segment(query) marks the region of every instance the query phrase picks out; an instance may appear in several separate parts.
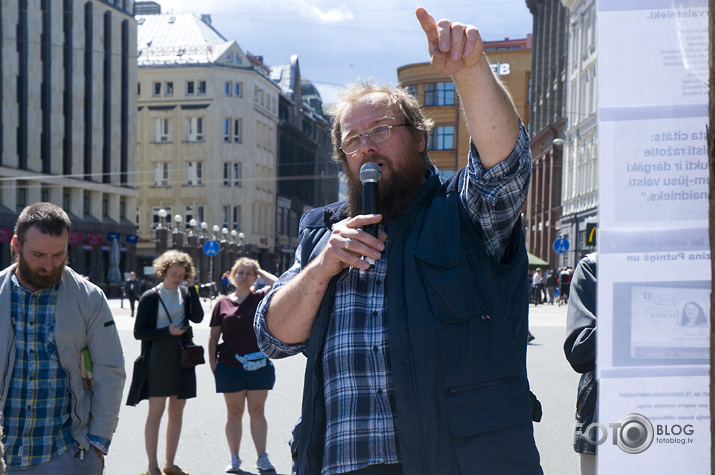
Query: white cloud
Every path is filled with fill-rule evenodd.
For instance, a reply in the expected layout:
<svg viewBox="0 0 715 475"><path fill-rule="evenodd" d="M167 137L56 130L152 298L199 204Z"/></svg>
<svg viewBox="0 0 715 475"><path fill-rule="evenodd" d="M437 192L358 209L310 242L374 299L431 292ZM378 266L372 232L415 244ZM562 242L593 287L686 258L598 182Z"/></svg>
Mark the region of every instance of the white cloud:
<svg viewBox="0 0 715 475"><path fill-rule="evenodd" d="M318 6L311 4L310 1L299 0L295 2L295 6L302 16L324 23L336 23L353 19L353 13L344 5L342 5L338 8L331 8L327 10L321 10Z"/></svg>

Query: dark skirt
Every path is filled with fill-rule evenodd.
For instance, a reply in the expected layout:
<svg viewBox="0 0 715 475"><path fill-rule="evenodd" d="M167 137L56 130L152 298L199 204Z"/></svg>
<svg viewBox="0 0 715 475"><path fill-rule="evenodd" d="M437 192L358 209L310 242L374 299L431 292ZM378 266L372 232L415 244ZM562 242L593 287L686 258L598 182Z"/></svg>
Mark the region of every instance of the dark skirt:
<svg viewBox="0 0 715 475"><path fill-rule="evenodd" d="M149 368L147 378L147 393L148 397L160 397L175 396L181 394L180 388L182 383L182 378L185 373L180 366L180 349L177 338L173 337L154 341L150 355Z"/></svg>

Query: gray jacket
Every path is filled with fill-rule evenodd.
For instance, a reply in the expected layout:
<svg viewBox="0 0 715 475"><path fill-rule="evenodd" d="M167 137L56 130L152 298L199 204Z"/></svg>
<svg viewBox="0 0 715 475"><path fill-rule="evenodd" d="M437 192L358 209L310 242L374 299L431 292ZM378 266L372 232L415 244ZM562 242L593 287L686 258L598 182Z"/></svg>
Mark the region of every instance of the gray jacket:
<svg viewBox="0 0 715 475"><path fill-rule="evenodd" d="M111 440L118 422L118 417L125 380L124 357L118 332L105 296L100 289L69 268L66 268L60 284L55 307L55 336L61 367L68 373L72 408L71 415L73 423L72 435L82 448L89 449L88 434ZM15 337L11 319L11 301L12 283L11 278L15 264L0 272L0 379L2 386L0 397L0 426L2 419L15 361ZM93 365L92 390L84 389L80 372L80 354L85 347L89 349Z"/></svg>

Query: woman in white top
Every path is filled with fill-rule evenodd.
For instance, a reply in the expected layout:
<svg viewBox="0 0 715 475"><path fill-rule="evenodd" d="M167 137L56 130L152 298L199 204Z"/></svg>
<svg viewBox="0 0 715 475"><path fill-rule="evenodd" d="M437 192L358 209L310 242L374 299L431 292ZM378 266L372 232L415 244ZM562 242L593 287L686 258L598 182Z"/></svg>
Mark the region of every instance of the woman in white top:
<svg viewBox="0 0 715 475"><path fill-rule="evenodd" d="M196 397L196 377L194 368L181 368L180 363L181 345L191 341L193 334L188 321L200 323L204 316L197 290L194 284L195 269L190 256L180 251L170 250L158 257L153 264L156 275L164 281L159 285L145 292L139 302L133 336L142 341L142 354L136 362L127 404L133 406L143 399L149 399L149 408L145 429L145 443L149 465L147 475L163 475L158 467L157 452L159 428L168 398L168 416L166 440L166 461L163 471L164 475L187 475L185 471L175 465L174 460L177 451L186 399ZM187 280L188 288L180 285Z"/></svg>

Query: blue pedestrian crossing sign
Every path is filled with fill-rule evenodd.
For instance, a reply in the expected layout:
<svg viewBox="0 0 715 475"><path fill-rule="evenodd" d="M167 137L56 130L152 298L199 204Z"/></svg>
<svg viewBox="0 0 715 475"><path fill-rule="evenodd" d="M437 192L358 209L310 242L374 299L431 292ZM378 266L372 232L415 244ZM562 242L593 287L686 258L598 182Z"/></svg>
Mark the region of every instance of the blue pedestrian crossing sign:
<svg viewBox="0 0 715 475"><path fill-rule="evenodd" d="M218 242L214 240L209 240L204 244L203 249L204 253L208 256L211 257L217 255L220 249L220 246Z"/></svg>
<svg viewBox="0 0 715 475"><path fill-rule="evenodd" d="M559 238L554 241L553 247L555 251L556 252L560 254L567 252L570 246L569 242L567 239L563 238Z"/></svg>

